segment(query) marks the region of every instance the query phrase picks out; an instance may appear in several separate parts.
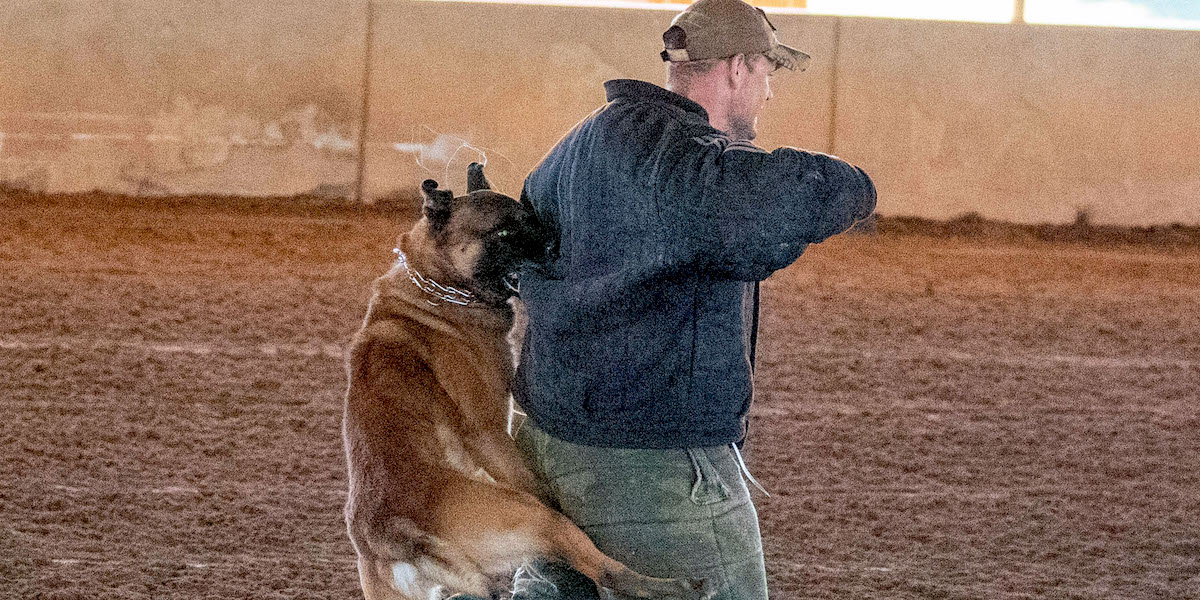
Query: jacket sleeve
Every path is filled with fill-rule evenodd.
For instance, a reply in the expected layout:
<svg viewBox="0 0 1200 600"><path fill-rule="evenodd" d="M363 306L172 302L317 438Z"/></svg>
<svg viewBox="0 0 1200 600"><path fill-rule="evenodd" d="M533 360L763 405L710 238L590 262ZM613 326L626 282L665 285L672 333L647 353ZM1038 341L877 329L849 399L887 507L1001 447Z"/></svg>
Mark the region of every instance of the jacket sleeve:
<svg viewBox="0 0 1200 600"><path fill-rule="evenodd" d="M671 141L672 148L662 154L660 186L656 194L659 210L680 259L695 267L720 276L747 281L759 281L796 260L809 244L819 242L844 231L873 212L876 202L875 186L863 170L831 155L783 147L772 152L710 132Z"/></svg>

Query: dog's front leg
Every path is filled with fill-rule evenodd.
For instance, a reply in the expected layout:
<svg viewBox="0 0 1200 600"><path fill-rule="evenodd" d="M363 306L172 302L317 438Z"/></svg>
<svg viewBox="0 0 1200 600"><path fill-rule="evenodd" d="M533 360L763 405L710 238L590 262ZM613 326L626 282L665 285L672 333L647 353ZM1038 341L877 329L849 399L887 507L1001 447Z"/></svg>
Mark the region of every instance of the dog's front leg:
<svg viewBox="0 0 1200 600"><path fill-rule="evenodd" d="M477 434L472 441L471 445L478 462L488 474L500 484L529 493L545 501L548 496L544 485L526 465L523 456L511 438L503 431L492 432L488 431Z"/></svg>

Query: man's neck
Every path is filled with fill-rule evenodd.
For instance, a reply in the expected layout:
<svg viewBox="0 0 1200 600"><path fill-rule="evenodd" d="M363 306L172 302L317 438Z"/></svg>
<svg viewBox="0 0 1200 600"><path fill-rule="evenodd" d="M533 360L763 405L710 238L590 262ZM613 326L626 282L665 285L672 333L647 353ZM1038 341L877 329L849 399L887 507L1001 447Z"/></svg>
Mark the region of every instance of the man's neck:
<svg viewBox="0 0 1200 600"><path fill-rule="evenodd" d="M693 84L686 89L679 90L668 81L667 89L679 94L700 105L707 112L709 119L709 124L714 128L724 132L729 132L728 113L728 93L724 92L713 85L706 85L701 81Z"/></svg>

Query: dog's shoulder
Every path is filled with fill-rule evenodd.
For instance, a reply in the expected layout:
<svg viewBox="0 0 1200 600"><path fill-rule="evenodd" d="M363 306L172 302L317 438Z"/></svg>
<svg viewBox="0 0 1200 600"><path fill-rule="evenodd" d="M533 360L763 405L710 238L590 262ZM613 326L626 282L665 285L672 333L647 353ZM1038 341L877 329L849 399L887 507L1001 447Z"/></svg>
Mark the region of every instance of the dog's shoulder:
<svg viewBox="0 0 1200 600"><path fill-rule="evenodd" d="M374 281L371 298L362 325L351 341L352 350L369 346L380 346L393 348L412 347L415 351L427 345L428 328L422 325L418 307L413 306L412 300L396 293L400 288L386 275Z"/></svg>

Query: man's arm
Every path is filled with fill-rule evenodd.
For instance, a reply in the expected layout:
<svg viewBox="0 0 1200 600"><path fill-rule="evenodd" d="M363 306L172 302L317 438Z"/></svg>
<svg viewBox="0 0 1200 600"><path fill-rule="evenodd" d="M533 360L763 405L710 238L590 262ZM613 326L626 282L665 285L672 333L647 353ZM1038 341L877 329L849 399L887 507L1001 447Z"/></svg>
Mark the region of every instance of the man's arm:
<svg viewBox="0 0 1200 600"><path fill-rule="evenodd" d="M678 141L667 163L671 166L657 195L660 211L693 266L731 278L749 281L761 280L796 260L809 244L819 242L844 231L871 214L876 204L876 189L868 176L860 169L838 158L819 153L784 147L769 153L752 145L709 134Z"/></svg>

